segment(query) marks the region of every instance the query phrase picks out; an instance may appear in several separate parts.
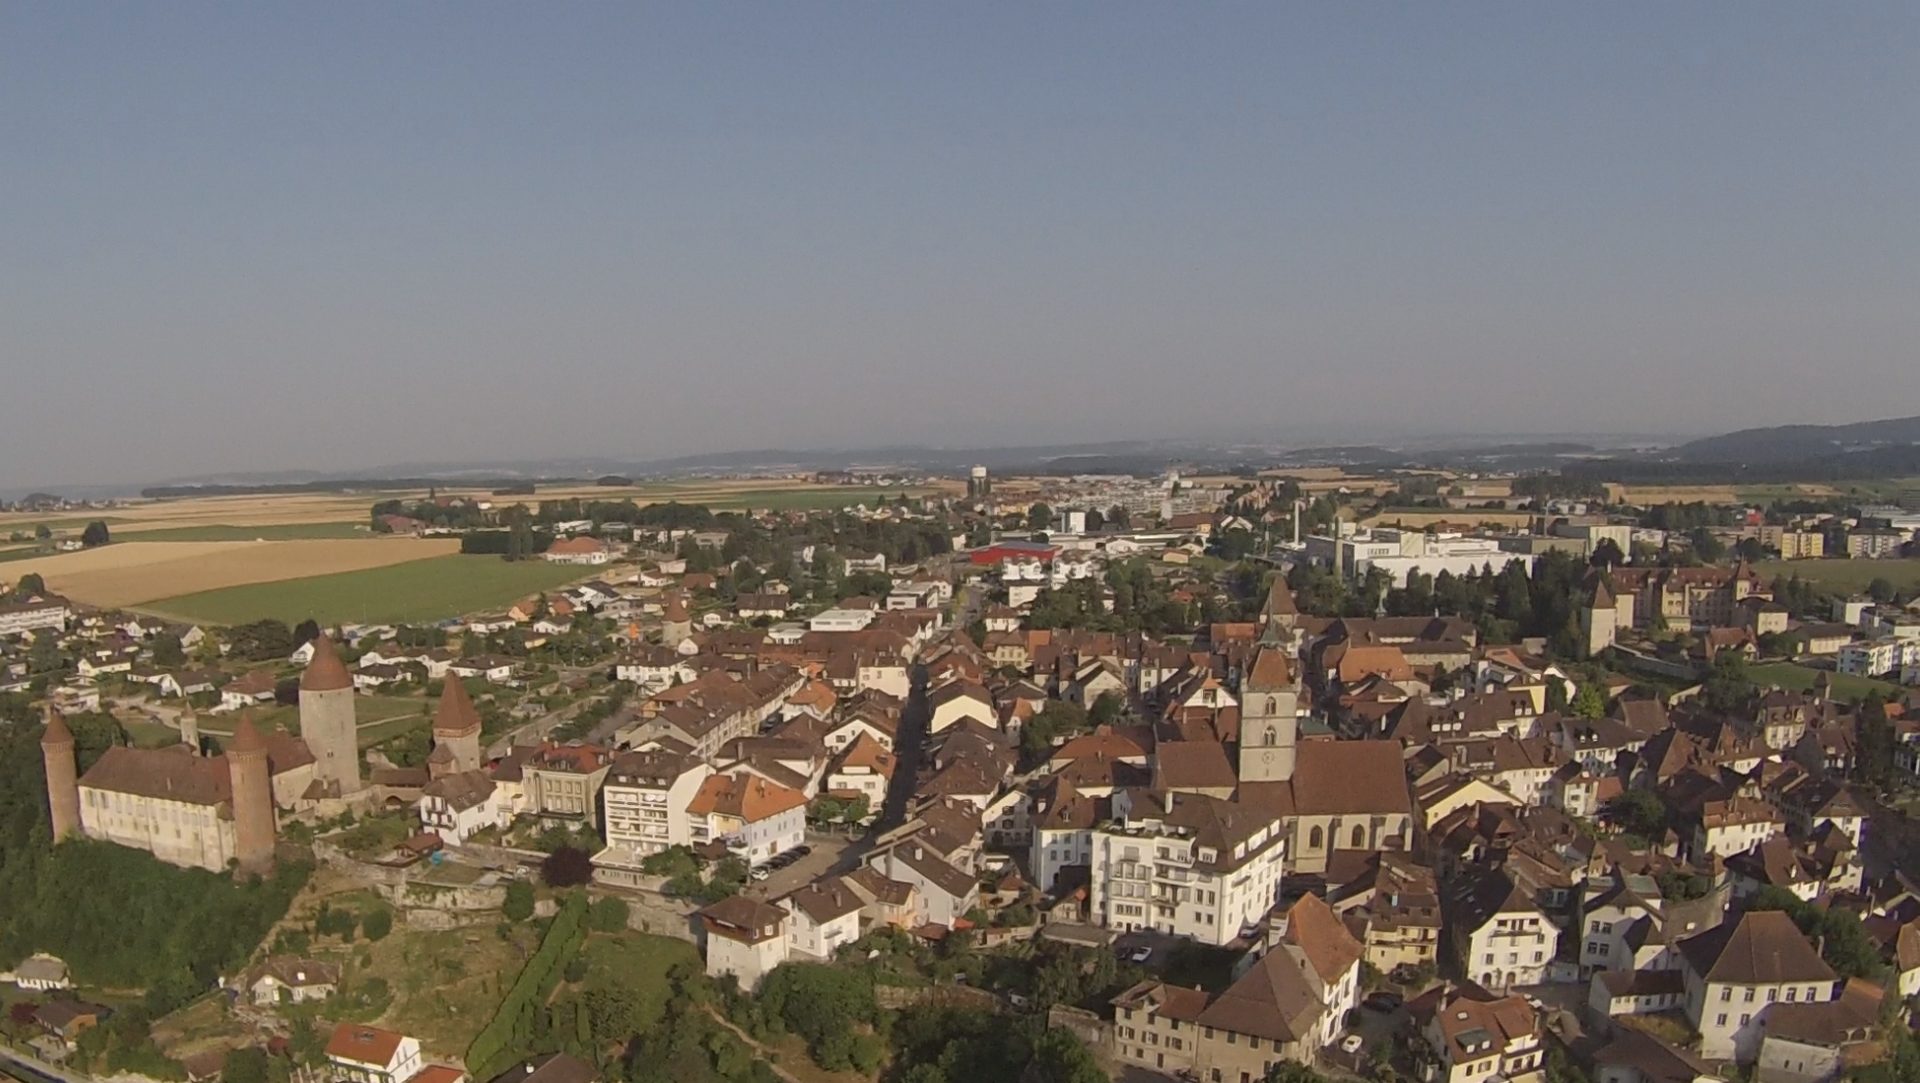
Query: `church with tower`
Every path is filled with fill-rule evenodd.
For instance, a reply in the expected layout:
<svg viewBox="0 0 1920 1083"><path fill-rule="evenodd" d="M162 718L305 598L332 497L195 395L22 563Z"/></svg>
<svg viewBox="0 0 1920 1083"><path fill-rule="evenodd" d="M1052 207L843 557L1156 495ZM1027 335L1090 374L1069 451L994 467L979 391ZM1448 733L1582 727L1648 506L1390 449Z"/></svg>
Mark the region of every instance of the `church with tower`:
<svg viewBox="0 0 1920 1083"><path fill-rule="evenodd" d="M1294 776L1299 727L1299 689L1295 665L1300 646L1297 606L1282 577L1276 576L1259 616L1261 639L1240 683L1238 777L1245 782L1286 782Z"/></svg>

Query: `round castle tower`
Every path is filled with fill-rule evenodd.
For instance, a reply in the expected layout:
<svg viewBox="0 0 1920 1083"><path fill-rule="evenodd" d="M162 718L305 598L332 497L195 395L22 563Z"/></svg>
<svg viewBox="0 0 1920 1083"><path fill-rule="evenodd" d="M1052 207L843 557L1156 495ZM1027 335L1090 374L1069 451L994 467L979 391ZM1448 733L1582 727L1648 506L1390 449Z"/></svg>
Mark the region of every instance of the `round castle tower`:
<svg viewBox="0 0 1920 1083"><path fill-rule="evenodd" d="M312 658L301 676L299 690L300 735L316 760L315 777L344 797L363 789L360 773L353 681L331 640L324 635L315 640Z"/></svg>
<svg viewBox="0 0 1920 1083"><path fill-rule="evenodd" d="M55 842L81 831L75 740L59 711L49 705L46 711L46 726L41 742L45 775L49 801L52 836Z"/></svg>
<svg viewBox="0 0 1920 1083"><path fill-rule="evenodd" d="M230 779L236 857L242 871L263 872L271 866L275 851L276 827L266 743L255 724L251 712L243 713L225 750Z"/></svg>

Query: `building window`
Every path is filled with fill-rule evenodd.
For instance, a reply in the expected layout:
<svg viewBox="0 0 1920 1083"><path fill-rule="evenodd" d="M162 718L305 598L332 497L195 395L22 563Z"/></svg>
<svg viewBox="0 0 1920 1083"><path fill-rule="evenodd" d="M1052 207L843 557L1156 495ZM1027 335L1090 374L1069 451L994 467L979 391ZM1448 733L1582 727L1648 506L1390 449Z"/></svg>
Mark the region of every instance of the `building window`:
<svg viewBox="0 0 1920 1083"><path fill-rule="evenodd" d="M1309 848L1316 850L1322 848L1324 837L1322 827L1316 826L1309 831Z"/></svg>
<svg viewBox="0 0 1920 1083"><path fill-rule="evenodd" d="M1724 1027L1727 1022L1727 1015L1724 1013L1719 1013L1716 1017L1716 1026Z"/></svg>
<svg viewBox="0 0 1920 1083"><path fill-rule="evenodd" d="M1360 825L1356 825L1351 834L1351 847L1354 849L1363 849L1365 846L1365 834L1364 827Z"/></svg>

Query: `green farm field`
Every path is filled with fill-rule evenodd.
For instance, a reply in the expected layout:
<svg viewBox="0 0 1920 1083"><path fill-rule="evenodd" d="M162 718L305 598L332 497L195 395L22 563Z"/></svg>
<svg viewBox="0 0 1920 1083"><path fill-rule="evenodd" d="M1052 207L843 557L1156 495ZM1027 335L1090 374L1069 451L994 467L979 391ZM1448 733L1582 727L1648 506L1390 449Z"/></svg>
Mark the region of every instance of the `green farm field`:
<svg viewBox="0 0 1920 1083"><path fill-rule="evenodd" d="M198 525L113 532L113 541L172 541L176 542L335 539L371 537L371 533L363 523L342 521L331 523L301 523L252 526L220 525Z"/></svg>
<svg viewBox="0 0 1920 1083"><path fill-rule="evenodd" d="M1799 576L1831 591L1861 594L1875 578L1886 578L1902 591L1911 591L1920 587L1920 559L1853 560L1849 559L1809 559L1805 560L1763 562L1756 569L1764 580L1770 582L1776 575Z"/></svg>
<svg viewBox="0 0 1920 1083"><path fill-rule="evenodd" d="M270 617L295 622L311 617L325 625L346 622L379 623L430 623L502 607L526 595L592 577L592 569L539 562L507 562L497 557L450 555L362 570L244 585L161 599L138 606L138 610L169 619L228 626Z"/></svg>

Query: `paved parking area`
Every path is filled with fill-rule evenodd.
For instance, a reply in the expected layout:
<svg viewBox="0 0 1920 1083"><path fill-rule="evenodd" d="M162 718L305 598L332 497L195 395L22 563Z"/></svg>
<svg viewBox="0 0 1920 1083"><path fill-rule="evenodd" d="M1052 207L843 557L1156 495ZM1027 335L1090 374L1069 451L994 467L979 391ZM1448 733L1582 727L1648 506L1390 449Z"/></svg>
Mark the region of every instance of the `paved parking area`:
<svg viewBox="0 0 1920 1083"><path fill-rule="evenodd" d="M850 844L851 840L838 837L809 835L805 843L812 848L812 853L784 869L771 870L769 878L764 881L750 881L744 893L754 898L769 899L784 895L832 871L839 862L841 854Z"/></svg>

